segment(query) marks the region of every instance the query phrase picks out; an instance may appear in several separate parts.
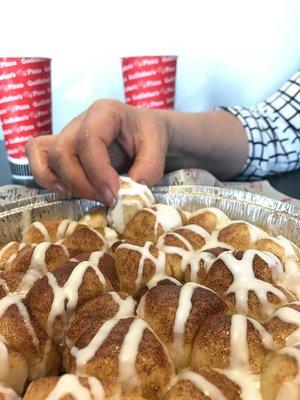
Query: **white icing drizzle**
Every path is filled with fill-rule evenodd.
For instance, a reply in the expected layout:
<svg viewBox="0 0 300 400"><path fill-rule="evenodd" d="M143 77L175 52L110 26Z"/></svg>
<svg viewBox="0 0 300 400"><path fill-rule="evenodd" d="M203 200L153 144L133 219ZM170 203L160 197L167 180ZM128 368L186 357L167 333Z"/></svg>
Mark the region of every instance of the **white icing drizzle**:
<svg viewBox="0 0 300 400"><path fill-rule="evenodd" d="M143 320L138 318L133 320L126 335L125 336L120 350L119 359L119 378L120 382L125 382L135 387L139 385L140 381L136 369L136 362L138 354L139 347L143 337L144 332L147 327L147 323Z"/></svg>
<svg viewBox="0 0 300 400"><path fill-rule="evenodd" d="M277 354L285 355L292 358L296 361L297 368L297 372L294 378L290 380L284 382L277 394L275 400L287 400L285 399L294 400L298 400L300 391L300 350L296 348L292 347L283 347Z"/></svg>
<svg viewBox="0 0 300 400"><path fill-rule="evenodd" d="M182 286L181 282L174 278L167 275L161 274L163 275L154 275L146 285L147 288L150 289L153 287L157 286L159 283L160 282L164 280L167 280L177 285L178 286Z"/></svg>
<svg viewBox="0 0 300 400"><path fill-rule="evenodd" d="M202 214L206 212L207 212L211 213L215 215L217 220L216 223L215 230L220 230L230 222L230 220L226 214L224 212L217 208L211 207L206 207L208 208L203 208L196 211L191 214L190 219L194 217Z"/></svg>
<svg viewBox="0 0 300 400"><path fill-rule="evenodd" d="M249 370L249 356L248 352L247 331L247 318L244 316L236 314L231 316L230 337L230 355L229 364L230 368L242 370Z"/></svg>
<svg viewBox="0 0 300 400"><path fill-rule="evenodd" d="M50 242L50 235L47 229L43 223L36 221L30 226L32 227L39 231L43 236L44 242Z"/></svg>
<svg viewBox="0 0 300 400"><path fill-rule="evenodd" d="M26 307L23 302L24 296L19 294L14 293L10 294L0 300L0 319L10 307L14 305L18 308L19 313L22 318L24 322L24 324L31 338L31 340L34 346L37 347L39 346L39 341L37 337L33 327L31 323L30 317Z"/></svg>
<svg viewBox="0 0 300 400"><path fill-rule="evenodd" d="M103 250L99 251L96 251L91 253L88 261L95 267L98 267L100 260L103 256L105 253L105 251ZM73 259L71 260L77 261L79 260Z"/></svg>
<svg viewBox="0 0 300 400"><path fill-rule="evenodd" d="M166 232L179 227L182 226L182 219L179 211L174 207L170 205L162 204L156 204L151 208L145 208L145 212L146 211L155 216L154 234L156 235L158 231L159 224L165 232Z"/></svg>
<svg viewBox="0 0 300 400"><path fill-rule="evenodd" d="M85 387L80 381L80 379L78 376L71 374L66 374L61 376L58 380L56 385L45 399L46 400L59 400L68 395L70 395L76 400L105 400L105 395L103 387L100 381L94 377L80 378L83 379L87 379L88 384L90 388Z"/></svg>
<svg viewBox="0 0 300 400"><path fill-rule="evenodd" d="M38 271L32 270L28 270L23 277L21 281L17 290L17 293L21 294L26 295L31 288L38 279L42 278L42 274Z"/></svg>
<svg viewBox="0 0 300 400"><path fill-rule="evenodd" d="M151 207L154 203L154 198L150 189L146 186L138 183L127 177L120 177L120 181L121 185L118 195L118 199L115 205L109 209L108 214L108 220L111 226L119 233L123 233L125 228L125 222L124 207L127 206L138 211L145 207Z"/></svg>
<svg viewBox="0 0 300 400"><path fill-rule="evenodd" d="M108 243L103 235L97 230L92 228L88 228L88 229L96 234L100 239L103 243L103 248L107 248Z"/></svg>
<svg viewBox="0 0 300 400"><path fill-rule="evenodd" d="M300 306L300 302L292 302L294 303L289 303L287 306L279 308L274 312L272 316L273 318L277 317L278 318L282 321L288 324L293 324L298 326L298 328L291 334L286 338L286 346L296 346L300 345L300 312L293 308L289 307L289 305L294 304Z"/></svg>
<svg viewBox="0 0 300 400"><path fill-rule="evenodd" d="M153 256L150 251L150 247L154 245L152 244L154 243L147 241L143 247L138 246L130 243L123 243L118 246L118 250L121 249L125 249L138 252L141 256L139 262L139 264L135 283L136 289L140 288L143 276L145 260L149 260L153 263L155 267L155 271L154 275L163 275L165 272L165 253L159 250L157 257Z"/></svg>
<svg viewBox="0 0 300 400"><path fill-rule="evenodd" d="M206 273L207 273L211 266L217 258L216 256L215 256L211 253L204 251L200 250L196 251L188 254L182 261L182 271L186 271L189 265L190 269L190 281L197 282L198 282L198 275L201 263L203 260L203 265L205 272Z"/></svg>
<svg viewBox="0 0 300 400"><path fill-rule="evenodd" d="M274 295L283 303L287 303L288 301L287 297L281 290L270 283L255 278L248 280L243 279L239 280L235 280L229 288L225 293L225 296L229 294L233 293L235 298L235 308L238 313L246 314L247 316L248 310L248 295L249 291L253 291L259 300L261 307L263 315L270 315L274 309L278 307L278 303L271 303L268 299L268 294L270 293Z"/></svg>
<svg viewBox="0 0 300 400"><path fill-rule="evenodd" d="M92 376L91 377L87 377L88 383L90 387L90 391L92 395L92 399L95 400L104 400L105 398L105 392L103 387L100 381L96 378Z"/></svg>
<svg viewBox="0 0 300 400"><path fill-rule="evenodd" d="M61 221L57 229L56 238L58 240L64 239L66 237L72 234L75 230L78 225L79 225L77 221L73 221L69 219L65 219Z"/></svg>
<svg viewBox="0 0 300 400"><path fill-rule="evenodd" d="M249 291L254 291L261 304L263 314L270 315L271 313L278 305L269 302L268 297L268 293L271 293L275 295L284 303L288 302L288 300L283 292L270 283L261 280L256 278L254 273L253 266L254 257L257 255L268 264L272 271L272 275L278 276L282 271L282 267L277 257L270 253L253 250L245 251L241 260L235 259L233 252L224 252L219 255L218 260L221 260L226 266L233 276L233 281L231 285L225 293L225 296L233 292L235 296L235 307L238 312L248 314L248 295Z"/></svg>
<svg viewBox="0 0 300 400"><path fill-rule="evenodd" d="M263 400L260 390L260 374L253 374L247 371L243 371L236 369L226 369L224 370L219 370L219 372L224 374L241 388L241 396L242 400Z"/></svg>
<svg viewBox="0 0 300 400"><path fill-rule="evenodd" d="M180 375L179 378L181 380L187 380L191 382L198 390L207 396L212 400L229 400L217 386L206 379L201 375L189 370Z"/></svg>
<svg viewBox="0 0 300 400"><path fill-rule="evenodd" d="M10 242L3 246L0 251L0 261L1 259L8 250L12 247L17 244L19 245L18 242L13 241L11 242ZM23 245L25 245L24 243Z"/></svg>
<svg viewBox="0 0 300 400"><path fill-rule="evenodd" d="M299 260L296 252L294 247L293 246L292 242L280 235L275 238L272 238L276 243L283 247L284 251L284 258L283 262L285 267L285 271L288 273L293 273L299 271Z"/></svg>
<svg viewBox="0 0 300 400"><path fill-rule="evenodd" d="M102 284L104 289L106 288L106 281L104 277L97 267L93 266L89 261L83 261L74 268L65 284L61 288L58 284L54 274L49 272L45 275L53 291L53 296L54 296L47 322L47 334L51 337L53 329L54 320L59 316L63 318L63 319L69 317L76 307L78 302L78 295L79 289L83 281L84 275L89 268L93 269L99 280Z"/></svg>
<svg viewBox="0 0 300 400"><path fill-rule="evenodd" d="M114 318L117 319L125 318L133 316L136 304L136 303L132 297L133 296L128 296L124 299L122 299L120 295L116 292L110 292L107 294L110 294L114 301L118 304L119 308L117 313Z"/></svg>
<svg viewBox="0 0 300 400"><path fill-rule="evenodd" d="M181 355L183 351L185 330L186 323L189 317L192 307L192 297L195 289L200 288L210 291L210 289L198 284L193 282L189 282L182 286L180 292L175 318L173 330L173 337L174 341L172 346L174 354L176 354L177 357Z"/></svg>
<svg viewBox="0 0 300 400"><path fill-rule="evenodd" d="M6 387L2 384L0 382L0 395L4 396L3 397L3 400L21 400L21 399L16 393L14 390L8 387Z"/></svg>
<svg viewBox="0 0 300 400"><path fill-rule="evenodd" d="M249 250L244 251L241 261L235 258L232 252L227 251L222 253L217 258L222 261L230 271L234 277L236 277L239 279L247 278L248 279L252 279L254 275L253 268L253 262L256 255L260 257L265 263L267 263L272 273L273 278L276 279L283 271L282 266L278 258L274 255L272 253L249 249Z"/></svg>
<svg viewBox="0 0 300 400"><path fill-rule="evenodd" d="M226 243L219 241L219 231L213 231L210 236L210 237L206 243L201 249L202 251L206 251L206 250L218 247L221 247L227 249L235 250L234 247Z"/></svg>
<svg viewBox="0 0 300 400"><path fill-rule="evenodd" d="M19 243L19 244L15 252L10 256L6 262L4 267L5 269L9 267L11 264L16 258L18 254L26 245L25 243ZM10 243L14 243L16 242L12 242Z"/></svg>
<svg viewBox="0 0 300 400"><path fill-rule="evenodd" d="M7 383L8 383L9 380L10 370L9 355L7 347L4 342L0 340L0 382ZM1 390L0 392L1 394Z"/></svg>
<svg viewBox="0 0 300 400"><path fill-rule="evenodd" d="M253 245L259 240L267 238L270 238L270 235L266 233L266 232L254 225L242 220L236 220L234 221L230 221L222 227L222 229L227 227L231 225L242 224L247 226L247 228L249 235L249 240L251 245Z"/></svg>
<svg viewBox="0 0 300 400"><path fill-rule="evenodd" d="M247 321L251 322L255 329L255 330L259 332L260 338L263 345L266 349L274 350L274 344L273 339L271 334L267 332L263 326L255 320L244 316L244 315L235 314L231 316L230 339L230 345L229 368L232 369L236 369L242 371L250 371L249 360L249 355L247 335Z"/></svg>
<svg viewBox="0 0 300 400"><path fill-rule="evenodd" d="M47 272L46 259L46 254L51 244L50 242L43 242L36 245L33 251L29 268L30 269L36 270L42 273L46 273Z"/></svg>
<svg viewBox="0 0 300 400"><path fill-rule="evenodd" d="M265 348L272 351L276 349L276 345L274 343L272 335L265 329L263 325L262 325L257 321L253 319L248 317L248 319L259 333L261 341Z"/></svg>
<svg viewBox="0 0 300 400"><path fill-rule="evenodd" d="M254 244L259 240L267 238L270 238L270 235L266 233L266 232L254 225L244 221L234 221L237 222L242 222L247 225L250 238L250 243L253 244Z"/></svg>
<svg viewBox="0 0 300 400"><path fill-rule="evenodd" d="M194 253L194 249L192 245L189 240L184 237L184 233L179 232L175 230L167 233L159 237L157 244L157 246L163 250L167 254L175 254L181 256L181 270L185 271L186 263L186 259L190 257ZM179 229L188 230L202 237L207 242L210 238L210 234L204 229L197 225L187 225ZM167 245L165 245L165 237L173 236L181 242L183 246L182 247Z"/></svg>
<svg viewBox="0 0 300 400"><path fill-rule="evenodd" d="M97 333L85 348L79 349L76 347L71 348L71 355L75 357L77 369L77 373L82 374L85 370L85 366L96 354L98 350L102 345L110 333L120 320L116 319L112 319L103 323Z"/></svg>

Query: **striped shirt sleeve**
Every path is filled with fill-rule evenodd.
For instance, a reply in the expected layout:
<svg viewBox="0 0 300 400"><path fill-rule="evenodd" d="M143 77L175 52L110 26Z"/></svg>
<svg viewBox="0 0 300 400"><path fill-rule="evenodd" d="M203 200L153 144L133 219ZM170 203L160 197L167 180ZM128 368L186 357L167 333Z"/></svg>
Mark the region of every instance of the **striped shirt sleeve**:
<svg viewBox="0 0 300 400"><path fill-rule="evenodd" d="M236 106L223 108L236 116L242 123L247 133L249 144L249 152L246 164L242 172L236 179L239 180L258 180L268 176L285 172L300 168L300 70L273 95L265 101L254 107L247 108L240 106Z"/></svg>

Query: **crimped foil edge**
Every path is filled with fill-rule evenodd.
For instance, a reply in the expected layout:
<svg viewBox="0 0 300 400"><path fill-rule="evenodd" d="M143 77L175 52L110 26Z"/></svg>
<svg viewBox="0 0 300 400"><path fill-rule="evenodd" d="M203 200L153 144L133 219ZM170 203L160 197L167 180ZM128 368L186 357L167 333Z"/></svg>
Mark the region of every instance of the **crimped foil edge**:
<svg viewBox="0 0 300 400"><path fill-rule="evenodd" d="M217 207L223 210L232 219L245 220L261 227L274 235L282 235L300 245L300 218L293 205L252 193L232 189L203 186L170 186L166 187L155 187L153 191L156 201L173 205L191 212L203 207ZM23 229L35 220L48 219L61 219L65 218L78 219L84 214L96 207L105 207L99 202L82 199L61 199L56 193L49 193L12 202L7 205L0 207L0 245L13 240L21 240Z"/></svg>

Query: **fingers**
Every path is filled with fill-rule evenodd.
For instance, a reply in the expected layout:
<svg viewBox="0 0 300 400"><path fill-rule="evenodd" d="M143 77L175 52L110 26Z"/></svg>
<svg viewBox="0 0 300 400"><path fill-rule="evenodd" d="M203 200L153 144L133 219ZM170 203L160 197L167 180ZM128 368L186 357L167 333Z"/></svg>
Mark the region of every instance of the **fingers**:
<svg viewBox="0 0 300 400"><path fill-rule="evenodd" d="M57 174L51 170L48 164L48 153L49 147L54 140L55 142L55 136L42 136L29 141L26 146L26 153L28 157L30 169L36 182L41 186L53 191L57 192L64 197L68 197L68 189L63 183Z"/></svg>
<svg viewBox="0 0 300 400"><path fill-rule="evenodd" d="M104 200L100 193L95 190L88 179L76 154L71 149L73 147L65 143L65 139L62 137L56 140L51 146L48 156L48 160L50 168L55 170L60 179L72 193L75 197L83 197L95 200Z"/></svg>
<svg viewBox="0 0 300 400"><path fill-rule="evenodd" d="M128 173L135 181L143 181L151 186L160 180L164 171L167 143L166 127L155 114L131 108L117 101L100 100L94 103L88 110L77 117L68 124L58 136L53 137L49 136L33 140L27 147L27 151L30 161L30 166L37 182L41 185L65 195L70 191L76 196L99 200L112 204L117 197L120 185L118 174L112 165L110 157L111 152L114 165L127 166L135 156L134 164Z"/></svg>
<svg viewBox="0 0 300 400"><path fill-rule="evenodd" d="M119 178L118 174L111 164L108 148L112 143L119 133L120 129L120 114L118 110L118 103L114 102L99 102L89 109L79 130L78 139L76 145L76 152L87 176L89 180L93 185L96 190L110 197L116 198L120 187Z"/></svg>
<svg viewBox="0 0 300 400"><path fill-rule="evenodd" d="M72 193L73 196L89 198L90 199L103 201L103 197L100 193L96 191L86 175L75 150L75 144L78 137L80 127L85 116L84 112L71 121L52 142L49 143L48 150L48 156L47 160L50 168L55 173L68 189L68 191Z"/></svg>
<svg viewBox="0 0 300 400"><path fill-rule="evenodd" d="M143 133L140 138L139 142L136 146L136 154L135 161L129 172L129 176L137 182L143 182L150 186L155 185L162 177L164 173L166 153L167 151L167 145L164 134L155 127L153 127L148 131Z"/></svg>
<svg viewBox="0 0 300 400"><path fill-rule="evenodd" d="M118 113L114 112L116 106L107 101L95 102L91 108L69 123L63 130L51 147L49 151L48 160L50 166L73 193L77 196L100 200L104 201L108 204L113 204L119 190L119 176L111 164L107 148L114 138L118 133Z"/></svg>

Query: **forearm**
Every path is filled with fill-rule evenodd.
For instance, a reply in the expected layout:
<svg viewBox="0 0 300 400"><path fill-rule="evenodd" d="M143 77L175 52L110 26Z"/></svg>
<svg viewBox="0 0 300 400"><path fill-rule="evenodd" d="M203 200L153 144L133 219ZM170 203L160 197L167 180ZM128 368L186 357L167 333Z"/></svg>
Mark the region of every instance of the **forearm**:
<svg viewBox="0 0 300 400"><path fill-rule="evenodd" d="M167 157L166 171L169 171L181 168L202 168L207 170L219 178L224 180L232 178L238 175L242 170L245 164L248 153L248 141L246 133L240 121L234 116L228 112L221 110L214 110L216 111L193 113L169 112L165 112L165 117L167 122L169 138L169 151Z"/></svg>

